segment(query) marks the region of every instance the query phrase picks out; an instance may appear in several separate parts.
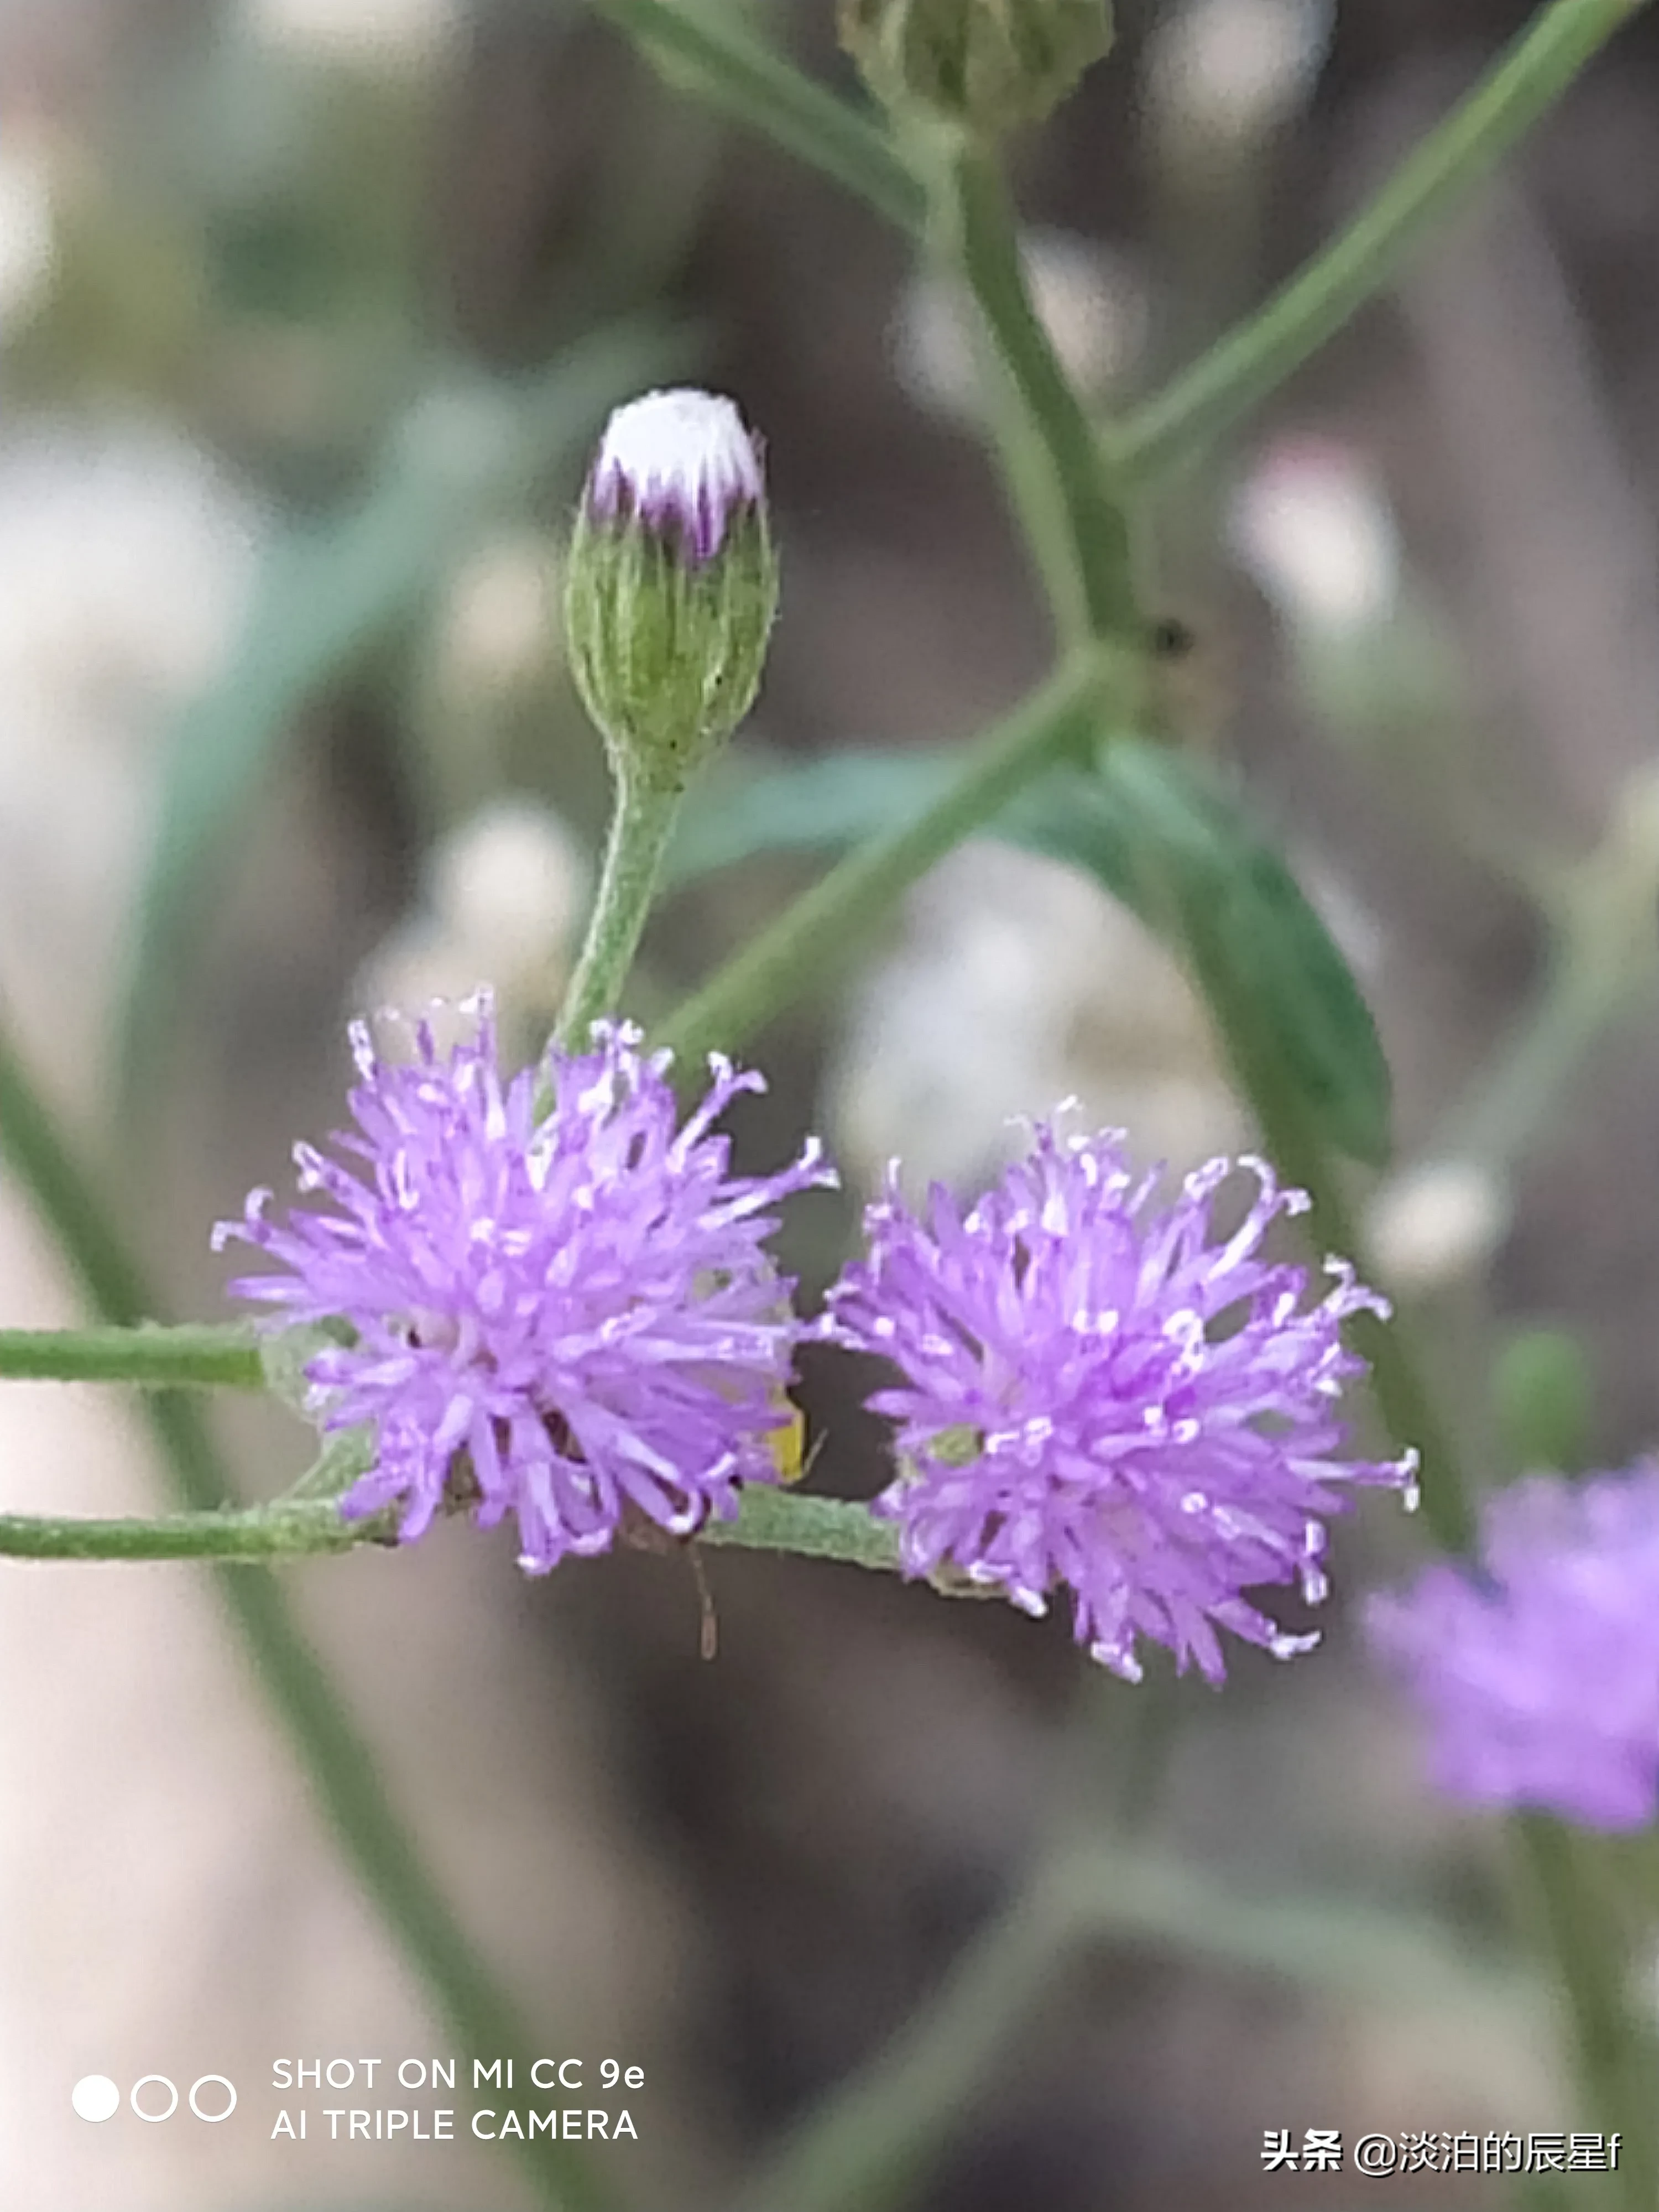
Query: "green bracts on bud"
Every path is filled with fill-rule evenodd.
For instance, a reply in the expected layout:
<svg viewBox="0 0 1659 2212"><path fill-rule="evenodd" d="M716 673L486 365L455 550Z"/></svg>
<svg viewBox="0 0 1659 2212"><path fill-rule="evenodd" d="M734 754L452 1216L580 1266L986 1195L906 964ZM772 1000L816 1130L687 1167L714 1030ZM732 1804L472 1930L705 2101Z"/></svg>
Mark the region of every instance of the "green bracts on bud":
<svg viewBox="0 0 1659 2212"><path fill-rule="evenodd" d="M964 127L979 137L995 139L1024 125L1042 121L1072 91L1084 70L1108 52L1113 37L1109 0L839 0L839 36L878 100L890 109L918 108Z"/></svg>
<svg viewBox="0 0 1659 2212"><path fill-rule="evenodd" d="M570 667L585 704L605 738L619 777L677 792L746 715L758 690L779 585L757 449L731 402L690 392L650 394L613 415L592 471L570 547L566 573L566 618Z"/></svg>
<svg viewBox="0 0 1659 2212"><path fill-rule="evenodd" d="M566 600L569 661L584 703L615 756L652 780L682 785L744 719L757 692L778 593L776 565L764 519L757 510L738 519L710 561L687 563L672 544L637 521L580 519L569 552Z"/></svg>

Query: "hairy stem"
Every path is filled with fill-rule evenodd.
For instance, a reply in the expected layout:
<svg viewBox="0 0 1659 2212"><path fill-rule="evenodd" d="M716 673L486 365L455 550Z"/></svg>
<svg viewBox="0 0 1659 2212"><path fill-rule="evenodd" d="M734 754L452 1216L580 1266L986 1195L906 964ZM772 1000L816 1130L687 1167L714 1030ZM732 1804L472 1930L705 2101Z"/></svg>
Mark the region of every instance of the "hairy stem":
<svg viewBox="0 0 1659 2212"><path fill-rule="evenodd" d="M240 1326L185 1326L137 1328L114 1327L36 1330L0 1330L0 1379L118 1382L154 1389L170 1388L261 1389L266 1387L265 1371L255 1337Z"/></svg>
<svg viewBox="0 0 1659 2212"><path fill-rule="evenodd" d="M0 1516L0 1556L40 1559L258 1562L293 1559L387 1542L392 1523L386 1514L360 1522L342 1519L336 1495L290 1495L255 1507L181 1511L151 1518ZM738 1518L709 1522L696 1540L710 1547L770 1551L889 1571L898 1570L896 1531L860 1504L752 1486L744 1491Z"/></svg>
<svg viewBox="0 0 1659 2212"><path fill-rule="evenodd" d="M586 936L561 1012L556 1037L568 1050L586 1050L592 1022L616 1011L645 927L681 796L679 788L653 784L618 769L614 806L600 884Z"/></svg>
<svg viewBox="0 0 1659 2212"><path fill-rule="evenodd" d="M343 1521L334 1498L284 1500L247 1509L163 1515L152 1518L0 1516L0 1555L20 1559L115 1562L209 1560L248 1564L346 1551L372 1539L368 1524ZM377 1540L386 1541L385 1526L380 1526Z"/></svg>

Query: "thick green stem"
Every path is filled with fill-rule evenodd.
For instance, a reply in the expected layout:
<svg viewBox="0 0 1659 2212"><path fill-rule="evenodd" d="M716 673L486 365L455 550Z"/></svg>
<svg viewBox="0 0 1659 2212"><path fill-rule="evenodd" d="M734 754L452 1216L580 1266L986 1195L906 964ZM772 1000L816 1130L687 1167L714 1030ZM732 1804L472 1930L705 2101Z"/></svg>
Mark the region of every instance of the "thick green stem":
<svg viewBox="0 0 1659 2212"><path fill-rule="evenodd" d="M1621 25L1638 12L1644 0L1552 0L1451 113L1423 139L1358 217L1261 308L1130 417L1109 447L1126 472L1140 480L1194 460L1206 446L1273 393L1395 277L1403 261L1501 161Z"/></svg>
<svg viewBox="0 0 1659 2212"><path fill-rule="evenodd" d="M874 119L806 77L725 14L675 4L675 0L592 0L596 12L622 30L650 58L664 64L666 76L803 162L832 179L902 231L920 233L926 213L921 190Z"/></svg>
<svg viewBox="0 0 1659 2212"><path fill-rule="evenodd" d="M1112 723L1122 681L1118 659L1088 649L1071 656L1043 685L968 753L958 781L927 811L848 854L678 1009L660 1034L687 1065L711 1048L731 1049L804 991L842 974L882 927L903 891L957 844L993 819L1028 781L1067 752L1080 750Z"/></svg>
<svg viewBox="0 0 1659 2212"><path fill-rule="evenodd" d="M220 1566L216 1580L257 1679L283 1721L324 1813L366 1890L432 1993L437 2009L465 2050L477 2056L526 2052L532 2047L527 2025L489 1975L425 1867L387 1794L371 1748L342 1705L326 1671L298 1631L275 1580L255 1569ZM115 1219L44 1107L3 1026L0 1024L0 1149L33 1200L100 1319L114 1327L134 1327L155 1309L141 1270L113 1226ZM189 1516L216 1517L231 1495L228 1477L196 1401L175 1390L156 1390L139 1400L177 1498ZM611 2212L622 2201L578 2148L542 2138L525 2144L520 2153L547 2212Z"/></svg>
<svg viewBox="0 0 1659 2212"><path fill-rule="evenodd" d="M943 251L953 260L975 302L1017 402L1017 410L998 422L1004 469L1016 507L1030 519L1042 512L1026 484L1031 443L1046 453L1054 492L1054 510L1063 519L1069 545L1060 552L1041 542L1031 549L1048 586L1056 627L1069 645L1085 636L1127 641L1137 635L1129 515L1115 492L1093 426L1060 366L1028 289L1013 209L997 157L965 142L955 142L940 164L936 222ZM1067 551L1073 589L1063 583Z"/></svg>
<svg viewBox="0 0 1659 2212"><path fill-rule="evenodd" d="M257 1341L248 1330L232 1325L0 1331L0 1379L117 1382L153 1388L263 1389L268 1385Z"/></svg>
<svg viewBox="0 0 1659 2212"><path fill-rule="evenodd" d="M568 1049L586 1049L593 1021L615 1012L644 930L682 793L680 787L654 784L618 768L614 806L599 888L586 937L561 1012L557 1041Z"/></svg>

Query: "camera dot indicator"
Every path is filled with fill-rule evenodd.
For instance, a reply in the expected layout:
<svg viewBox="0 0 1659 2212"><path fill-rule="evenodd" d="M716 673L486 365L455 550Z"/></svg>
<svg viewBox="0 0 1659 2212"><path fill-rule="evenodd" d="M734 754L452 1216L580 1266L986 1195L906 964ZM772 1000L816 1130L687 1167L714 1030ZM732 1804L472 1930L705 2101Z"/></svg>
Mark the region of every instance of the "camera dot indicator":
<svg viewBox="0 0 1659 2212"><path fill-rule="evenodd" d="M94 2124L105 2122L114 2114L120 2103L120 2093L115 2082L105 2075L94 2074L80 2078L72 2087L70 2100L74 2111L82 2120Z"/></svg>

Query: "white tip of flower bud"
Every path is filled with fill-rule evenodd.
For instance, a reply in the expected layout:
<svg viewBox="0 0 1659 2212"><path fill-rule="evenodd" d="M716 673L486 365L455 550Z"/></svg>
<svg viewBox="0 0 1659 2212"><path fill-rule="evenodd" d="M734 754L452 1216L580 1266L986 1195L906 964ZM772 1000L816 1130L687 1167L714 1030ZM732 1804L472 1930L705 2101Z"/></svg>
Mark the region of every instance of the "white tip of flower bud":
<svg viewBox="0 0 1659 2212"><path fill-rule="evenodd" d="M759 447L731 399L690 388L649 392L612 412L589 477L589 510L600 520L635 519L653 532L675 538L690 562L702 563L718 553L734 513L759 504L765 491Z"/></svg>

